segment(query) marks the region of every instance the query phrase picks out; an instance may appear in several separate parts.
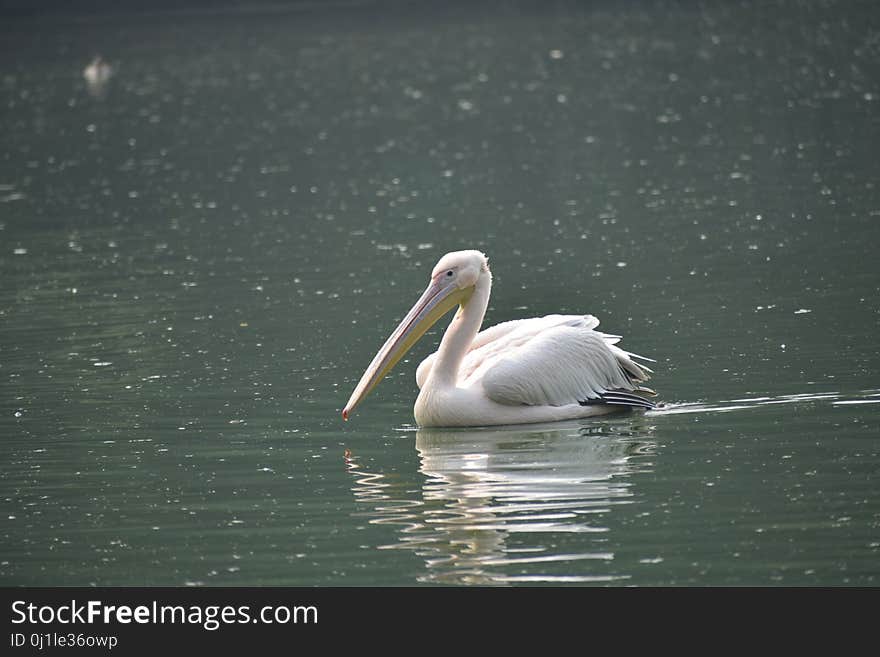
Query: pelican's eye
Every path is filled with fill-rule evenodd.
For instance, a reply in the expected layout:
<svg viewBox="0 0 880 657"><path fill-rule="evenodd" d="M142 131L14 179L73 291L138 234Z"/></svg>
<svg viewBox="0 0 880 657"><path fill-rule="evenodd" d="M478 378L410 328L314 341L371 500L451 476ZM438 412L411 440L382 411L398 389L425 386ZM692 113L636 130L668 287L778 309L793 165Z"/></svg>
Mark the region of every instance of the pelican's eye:
<svg viewBox="0 0 880 657"><path fill-rule="evenodd" d="M453 270L449 270L446 272L446 276L448 277L452 277L454 274Z"/></svg>

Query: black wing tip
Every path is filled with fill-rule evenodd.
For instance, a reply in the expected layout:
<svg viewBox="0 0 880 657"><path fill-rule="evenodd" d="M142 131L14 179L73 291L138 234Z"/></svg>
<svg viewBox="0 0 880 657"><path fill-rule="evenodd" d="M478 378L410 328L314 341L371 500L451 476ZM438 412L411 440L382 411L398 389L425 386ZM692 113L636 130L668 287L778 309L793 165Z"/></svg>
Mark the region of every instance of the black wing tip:
<svg viewBox="0 0 880 657"><path fill-rule="evenodd" d="M630 392L622 391L608 391L596 398L577 402L582 406L593 405L607 405L620 406L634 408L654 409L657 405L652 401L639 395Z"/></svg>

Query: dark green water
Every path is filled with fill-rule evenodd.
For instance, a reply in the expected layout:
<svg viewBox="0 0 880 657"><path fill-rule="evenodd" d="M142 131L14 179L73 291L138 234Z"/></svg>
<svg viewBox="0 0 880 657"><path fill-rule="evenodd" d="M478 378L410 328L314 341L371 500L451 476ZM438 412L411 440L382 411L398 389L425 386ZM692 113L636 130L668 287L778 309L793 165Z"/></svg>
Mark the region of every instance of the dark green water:
<svg viewBox="0 0 880 657"><path fill-rule="evenodd" d="M876 253L880 238L880 15L872 3L731 3L699 10L661 3L536 6L492 5L399 15L382 4L280 11L18 18L0 25L0 579L3 585L411 585L416 584L877 585L880 574L880 269ZM441 329L432 332L344 425L338 414L367 362L417 297L440 254L479 247L490 256L495 282L487 322L558 312L594 314L632 350L656 358L654 386L668 406L655 412L557 425L464 431L416 430L412 423L415 366L435 346ZM116 69L102 88L88 88L82 71L97 52Z"/></svg>

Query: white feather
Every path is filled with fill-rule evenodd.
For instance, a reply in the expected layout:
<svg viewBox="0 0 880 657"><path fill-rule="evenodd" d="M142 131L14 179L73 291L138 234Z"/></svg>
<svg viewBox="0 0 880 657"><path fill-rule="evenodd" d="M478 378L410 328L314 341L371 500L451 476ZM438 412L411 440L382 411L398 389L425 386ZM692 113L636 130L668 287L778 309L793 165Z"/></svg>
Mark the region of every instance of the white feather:
<svg viewBox="0 0 880 657"><path fill-rule="evenodd" d="M634 390L635 388L625 374L613 352L601 333L583 327L557 326L543 331L525 343L500 356L482 375L482 386L488 398L500 404L537 406L542 405L561 406L599 398L605 391L617 389Z"/></svg>
<svg viewBox="0 0 880 657"><path fill-rule="evenodd" d="M634 383L647 380L650 370L633 362L634 355L615 346L621 337L594 331L600 321L592 315L549 315L542 317L505 322L486 329L477 334L462 362L458 374L458 385L465 387L481 385L487 397L498 403L510 405L547 405L558 406L596 399L609 390L636 390ZM421 388L427 380L437 352L423 360L417 371L417 384ZM632 373L628 377L623 369Z"/></svg>
<svg viewBox="0 0 880 657"><path fill-rule="evenodd" d="M475 372L512 348L520 345L549 328L560 325L579 326L591 329L599 325L599 320L591 315L563 315L555 314L542 317L514 320L503 322L483 330L476 335L459 369L458 378L462 383L468 380ZM424 359L417 368L416 377L417 386L421 389L427 379L437 354L435 351Z"/></svg>

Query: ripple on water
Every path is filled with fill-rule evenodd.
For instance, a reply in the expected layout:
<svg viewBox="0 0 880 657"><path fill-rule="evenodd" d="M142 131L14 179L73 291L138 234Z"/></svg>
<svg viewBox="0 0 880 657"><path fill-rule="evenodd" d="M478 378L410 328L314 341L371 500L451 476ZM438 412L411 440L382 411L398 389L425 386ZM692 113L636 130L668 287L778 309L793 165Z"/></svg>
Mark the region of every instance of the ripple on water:
<svg viewBox="0 0 880 657"><path fill-rule="evenodd" d="M629 577L615 562L615 555L608 548L609 517L622 505L634 504L632 476L642 471L652 453L651 428L643 416L631 416L621 421L594 425L567 424L547 426L448 431L421 429L416 432L416 444L425 481L417 492L399 490L391 479L381 474L365 472L356 461L349 461L354 494L360 503L357 516L368 518L370 523L397 527L396 542L383 544L379 549L410 550L424 559L426 571L416 577L422 582L470 584L569 583L609 582Z"/></svg>
<svg viewBox="0 0 880 657"><path fill-rule="evenodd" d="M742 410L754 410L768 405L791 404L817 402L830 402L833 406L871 404L880 403L880 394L875 390L864 390L848 395L836 392L791 394L772 397L767 396L727 400L715 403L689 402L675 402L661 405L645 414L650 417L665 415L701 413L721 413Z"/></svg>

